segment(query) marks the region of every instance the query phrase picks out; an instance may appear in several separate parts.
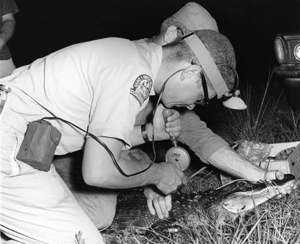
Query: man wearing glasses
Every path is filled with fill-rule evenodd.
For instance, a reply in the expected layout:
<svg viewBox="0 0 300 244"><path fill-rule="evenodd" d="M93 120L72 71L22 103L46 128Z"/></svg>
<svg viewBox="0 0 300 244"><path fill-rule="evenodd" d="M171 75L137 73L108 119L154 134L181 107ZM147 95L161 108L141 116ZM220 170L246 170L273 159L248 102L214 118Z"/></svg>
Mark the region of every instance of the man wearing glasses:
<svg viewBox="0 0 300 244"><path fill-rule="evenodd" d="M192 111L188 110L181 113L181 133L178 140L189 146L202 161L209 163L222 170L235 176L256 181L263 179L274 179L282 176L280 173L275 177L275 171L268 172L265 176L265 171L255 166L240 156L231 149L226 141L206 127L206 124ZM139 45L144 46L152 42L161 46L171 43L181 38L193 30L202 29L209 29L215 31L219 31L216 22L206 10L196 3L188 3L174 15L164 21L161 27L159 34L149 39L134 41ZM223 67L218 66L225 77L229 71L229 76L234 78L231 82L226 83L222 80L217 94L204 70L199 69L199 64L195 60L191 60L191 67L190 71L198 74L198 82L202 90L201 94L194 103L184 106L192 110L197 104L202 105L208 104L209 99L217 95L219 98L231 89L235 88L235 83L238 78L235 68L235 60L233 48L229 47L230 60L226 63L219 62ZM96 193L79 192L74 189L72 191L82 207L98 228L102 228L113 220L114 215L114 211L107 211L108 220L104 225L103 220L103 197ZM171 206L171 195L166 195L162 196L153 189L146 187L145 192L149 209L152 214L156 214L161 218L167 217ZM155 108L155 103L152 101L139 113L134 124L142 127L143 134L143 138L147 140L152 140L152 136L151 124L148 119ZM134 158L143 160L148 162L151 160L142 151L133 149L121 152L124 158ZM55 164L58 171L71 189L72 185L68 178L68 174L67 170L70 166L68 161L60 162ZM167 83L164 92L171 94L174 87ZM115 194L111 193L107 193L107 199L115 199ZM111 200L111 205L115 205L115 200ZM191 36L185 36L187 41ZM206 31L206 35L209 35L210 31ZM170 103L168 107L173 107ZM161 99L164 100L164 94Z"/></svg>

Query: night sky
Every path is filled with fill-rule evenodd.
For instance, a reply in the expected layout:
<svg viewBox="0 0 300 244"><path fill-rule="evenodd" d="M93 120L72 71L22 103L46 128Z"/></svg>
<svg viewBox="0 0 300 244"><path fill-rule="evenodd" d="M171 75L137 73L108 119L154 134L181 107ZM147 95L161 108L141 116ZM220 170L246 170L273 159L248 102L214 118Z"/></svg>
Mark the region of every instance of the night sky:
<svg viewBox="0 0 300 244"><path fill-rule="evenodd" d="M122 37L134 40L154 35L158 30L162 21L182 7L188 0L87 0L83 1L67 0L16 0L20 12L15 15L17 25L15 33L9 44L16 67L31 63L34 60L66 46L81 42L107 37ZM300 0L202 0L197 2L208 10L217 21L220 31L230 39L235 49L237 60L237 68L241 80L257 79L261 75L266 77L270 67L277 65L273 49L273 41L276 33L300 33Z"/></svg>

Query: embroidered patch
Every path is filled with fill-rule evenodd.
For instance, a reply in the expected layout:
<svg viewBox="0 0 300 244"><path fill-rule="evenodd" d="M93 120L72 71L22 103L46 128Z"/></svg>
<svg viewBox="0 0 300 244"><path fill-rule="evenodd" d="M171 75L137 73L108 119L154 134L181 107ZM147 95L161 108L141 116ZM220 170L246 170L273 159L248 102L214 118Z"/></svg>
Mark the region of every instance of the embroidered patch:
<svg viewBox="0 0 300 244"><path fill-rule="evenodd" d="M153 82L152 81L151 77L145 74L141 75L134 81L133 88L130 89L130 94L134 96L138 101L141 107L143 103L143 102L149 98Z"/></svg>

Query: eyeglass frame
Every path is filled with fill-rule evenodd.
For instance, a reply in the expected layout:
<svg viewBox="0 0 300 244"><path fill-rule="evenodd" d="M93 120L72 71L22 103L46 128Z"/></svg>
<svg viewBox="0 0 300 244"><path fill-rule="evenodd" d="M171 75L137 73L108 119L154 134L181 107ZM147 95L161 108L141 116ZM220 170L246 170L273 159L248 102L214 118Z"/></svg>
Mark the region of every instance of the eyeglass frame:
<svg viewBox="0 0 300 244"><path fill-rule="evenodd" d="M210 100L209 98L207 84L206 79L204 73L205 72L200 72L201 79L203 91L204 92L204 96L203 100L202 98L195 101L194 104L197 105L205 106L209 106L209 100ZM196 62L192 60L191 65L196 65Z"/></svg>
<svg viewBox="0 0 300 244"><path fill-rule="evenodd" d="M201 75L202 85L204 94L204 98L203 99L199 99L193 104L204 106L209 106L209 103L210 99L208 93L207 82L203 70L200 75ZM234 94L237 89L239 85L239 78L238 74L234 68L229 65L225 64L216 64L216 66L225 66L231 69L235 77L235 81L234 86L230 91L230 92L224 94L223 97L227 98L232 96L232 94ZM197 64L193 61L192 60L192 65L196 65Z"/></svg>

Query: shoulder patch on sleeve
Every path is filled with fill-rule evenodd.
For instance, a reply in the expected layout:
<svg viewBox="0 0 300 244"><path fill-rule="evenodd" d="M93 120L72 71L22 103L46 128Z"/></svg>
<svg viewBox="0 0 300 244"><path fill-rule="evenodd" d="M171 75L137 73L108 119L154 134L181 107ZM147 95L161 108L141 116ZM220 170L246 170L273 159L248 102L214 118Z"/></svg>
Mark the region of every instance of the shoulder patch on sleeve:
<svg viewBox="0 0 300 244"><path fill-rule="evenodd" d="M143 102L149 98L153 83L151 77L148 75L145 74L138 76L133 85L133 88L130 89L130 94L134 96L137 100L142 107Z"/></svg>

